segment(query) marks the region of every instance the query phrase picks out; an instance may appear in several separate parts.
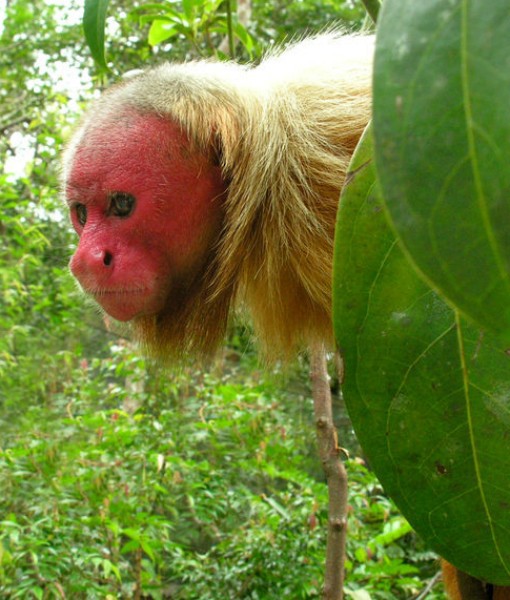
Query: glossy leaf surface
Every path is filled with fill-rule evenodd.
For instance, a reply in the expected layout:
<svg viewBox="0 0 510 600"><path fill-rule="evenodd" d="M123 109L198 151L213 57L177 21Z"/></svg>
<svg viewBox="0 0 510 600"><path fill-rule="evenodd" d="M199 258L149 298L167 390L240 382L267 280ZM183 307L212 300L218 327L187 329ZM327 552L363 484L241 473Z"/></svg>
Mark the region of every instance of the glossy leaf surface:
<svg viewBox="0 0 510 600"><path fill-rule="evenodd" d="M394 225L412 259L428 281L432 282L451 302L481 326L510 340L510 168L510 12L507 0L448 0L385 0L379 20L374 79L374 130L376 163L384 199Z"/></svg>
<svg viewBox="0 0 510 600"><path fill-rule="evenodd" d="M379 479L413 526L438 553L473 575L500 584L510 584L510 478L510 355L495 340L462 320L418 275L400 248L389 226L376 188L370 139L366 137L354 157L348 182L341 200L337 230L334 282L334 316L336 337L345 363L344 397L358 437Z"/></svg>

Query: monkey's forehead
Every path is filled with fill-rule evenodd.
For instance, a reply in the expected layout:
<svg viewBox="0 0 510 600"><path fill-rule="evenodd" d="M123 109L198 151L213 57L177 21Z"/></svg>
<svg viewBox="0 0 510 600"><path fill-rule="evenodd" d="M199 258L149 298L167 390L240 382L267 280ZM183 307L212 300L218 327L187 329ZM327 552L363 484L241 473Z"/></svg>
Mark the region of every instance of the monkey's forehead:
<svg viewBox="0 0 510 600"><path fill-rule="evenodd" d="M185 131L172 118L152 112L142 112L126 107L114 113L99 113L95 119L91 114L74 135L66 151L67 159L73 159L78 150L82 155L88 153L99 158L106 156L114 152L131 153L135 156L151 150L171 150L189 146L189 140Z"/></svg>
<svg viewBox="0 0 510 600"><path fill-rule="evenodd" d="M72 153L67 159L66 173L62 186L63 193L68 203L83 202L112 191L144 192L157 200L171 190L181 190L181 197L193 189L201 173L210 167L210 156L194 150L181 128L171 120L155 114L128 113L99 126L94 126L84 129L75 143Z"/></svg>
<svg viewBox="0 0 510 600"><path fill-rule="evenodd" d="M94 182L110 179L123 173L129 173L131 177L148 177L156 170L167 170L174 160L181 164L190 158L188 138L179 126L171 120L152 113L142 114L129 110L96 122L91 121L78 131L66 153L64 161L65 169L63 180L64 193L70 188L83 189L94 186Z"/></svg>

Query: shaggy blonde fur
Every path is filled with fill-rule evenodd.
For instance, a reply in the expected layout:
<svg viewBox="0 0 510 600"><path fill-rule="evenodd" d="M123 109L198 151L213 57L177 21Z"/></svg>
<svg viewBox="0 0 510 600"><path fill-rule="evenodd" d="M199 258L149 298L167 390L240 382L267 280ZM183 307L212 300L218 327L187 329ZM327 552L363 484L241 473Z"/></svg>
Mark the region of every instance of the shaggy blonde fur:
<svg viewBox="0 0 510 600"><path fill-rule="evenodd" d="M179 123L189 136L192 149L219 159L224 177L229 184L225 200L223 232L196 281L161 316L134 320L138 337L153 353L165 357L191 352L209 354L223 339L231 306L244 305L251 314L255 330L267 357L288 356L317 341L332 343L331 310L331 279L334 231L337 206L351 154L370 117L373 38L329 33L297 43L285 50L272 53L257 67L205 61L164 65L147 71L115 86L98 101L78 131L64 159L68 165L75 149L89 128L98 126L124 109L155 112Z"/></svg>

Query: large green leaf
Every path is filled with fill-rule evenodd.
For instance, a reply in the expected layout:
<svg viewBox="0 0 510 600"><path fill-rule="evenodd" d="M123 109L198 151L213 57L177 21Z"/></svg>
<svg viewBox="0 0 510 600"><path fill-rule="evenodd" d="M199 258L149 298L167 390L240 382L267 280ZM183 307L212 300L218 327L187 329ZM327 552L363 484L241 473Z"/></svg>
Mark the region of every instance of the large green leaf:
<svg viewBox="0 0 510 600"><path fill-rule="evenodd" d="M371 139L366 137L354 157L348 182L340 203L335 254L334 285L334 317L336 338L345 363L344 395L356 432L372 466L384 486L414 527L436 551L464 570L480 578L501 584L510 584L510 356L488 335L483 334L460 318L418 275L400 248L387 221L376 186L372 159Z"/></svg>
<svg viewBox="0 0 510 600"><path fill-rule="evenodd" d="M374 78L374 130L376 163L383 193L392 221L412 259L425 276L451 301L481 326L510 339L510 12L508 0L385 0L379 21Z"/></svg>

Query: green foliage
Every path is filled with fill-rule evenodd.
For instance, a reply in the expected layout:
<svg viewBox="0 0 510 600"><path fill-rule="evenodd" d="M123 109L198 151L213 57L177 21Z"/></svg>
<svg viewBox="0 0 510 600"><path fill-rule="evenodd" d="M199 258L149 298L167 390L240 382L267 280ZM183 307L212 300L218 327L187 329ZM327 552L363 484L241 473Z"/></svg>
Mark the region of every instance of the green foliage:
<svg viewBox="0 0 510 600"><path fill-rule="evenodd" d="M252 60L260 57L264 48L276 41L285 41L296 36L319 31L334 24L351 28L359 28L365 19L365 12L361 0L354 2L346 0L325 0L320 3L308 0L296 3L289 0L278 0L269 3L255 0L251 5L251 18L243 23L236 11L236 2L223 0L186 0L181 2L174 1L142 3L133 7L125 22L137 22L142 27L149 25L148 42L152 48L157 47L157 54L173 60L199 56L235 57L242 60ZM104 53L107 0L86 0L84 19L84 28L92 55L100 66L104 66ZM109 56L114 47L107 42Z"/></svg>
<svg viewBox="0 0 510 600"><path fill-rule="evenodd" d="M253 21L251 25L253 29L255 38L263 41L267 45L277 42L287 41L310 33L316 33L334 25L343 27L347 30L359 30L366 19L366 12L361 0L326 0L322 2L317 2L313 0L305 0L298 2L290 0L274 0L270 2L263 0L253 0Z"/></svg>
<svg viewBox="0 0 510 600"><path fill-rule="evenodd" d="M228 46L232 55L236 40L240 42L251 57L253 51L254 41L245 28L237 21L232 28L232 17L230 3L222 0L187 0L180 3L171 2L161 3L148 3L137 6L131 11L130 19L139 19L141 25L149 24L148 41L151 46L156 46L164 42L171 42L172 49L175 41L185 42L199 55L226 54L217 50L223 38L228 38L229 42ZM85 34L93 57L101 68L106 68L105 55L105 31L108 0L86 0L83 22Z"/></svg>
<svg viewBox="0 0 510 600"><path fill-rule="evenodd" d="M230 3L223 0L190 0L182 3L182 8L172 4L158 5L142 5L137 12L144 13L140 22L151 22L147 41L153 46L180 38L186 40L198 55L208 56L215 54L224 57L228 47L229 54L234 58L236 42L240 42L249 57L253 57L255 46L255 42L246 29L236 18L233 24ZM219 49L225 39L229 41L224 50Z"/></svg>
<svg viewBox="0 0 510 600"><path fill-rule="evenodd" d="M288 393L289 378L250 379L242 365L221 378L192 369L170 376L135 356L128 345L112 345L111 356L89 362L68 357L75 365L60 389L47 398L46 406L30 406L15 430L3 424L3 449L0 453L0 479L3 491L0 501L0 594L6 597L58 597L59 590L72 597L132 597L139 593L162 599L169 591L183 599L319 597L322 580L327 494L325 483L316 477L315 450L310 440L312 413L310 401L304 406ZM431 555L416 553L417 540L379 487L373 475L358 461L349 461L352 510L347 569L350 590L369 590L375 598L404 598L421 588L420 572L434 571Z"/></svg>
<svg viewBox="0 0 510 600"><path fill-rule="evenodd" d="M36 2L29 5L20 0L9 3L0 42L3 59L0 68L3 84L0 91L0 122L3 135L0 139L0 163L3 167L0 177L0 289L2 297L0 305L0 402L4 411L0 419L11 420L17 412L23 413L28 403L45 402L47 395L60 385L56 376L60 371L64 377L68 370L64 358L71 348L96 346L100 322L94 313L85 308L67 267L74 239L63 217L58 180L59 158L63 142L62 133L68 126L80 96L65 77L70 76L76 87L82 86L82 78L69 51L82 41L79 25L64 25L67 12L73 8L71 3L64 11L50 3ZM84 318L92 327L89 334L82 331ZM48 377L41 377L42 356ZM66 62L65 76L63 70L64 58Z"/></svg>

